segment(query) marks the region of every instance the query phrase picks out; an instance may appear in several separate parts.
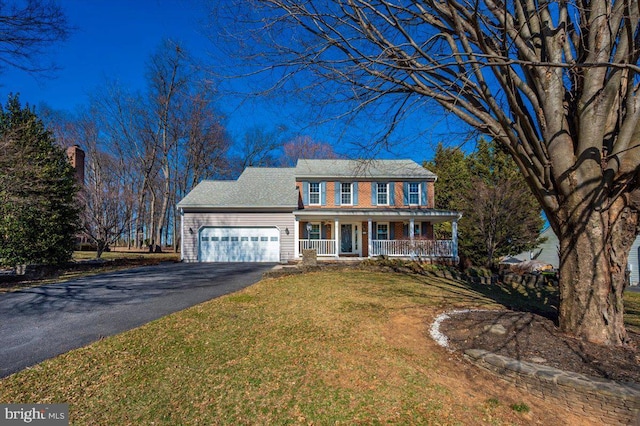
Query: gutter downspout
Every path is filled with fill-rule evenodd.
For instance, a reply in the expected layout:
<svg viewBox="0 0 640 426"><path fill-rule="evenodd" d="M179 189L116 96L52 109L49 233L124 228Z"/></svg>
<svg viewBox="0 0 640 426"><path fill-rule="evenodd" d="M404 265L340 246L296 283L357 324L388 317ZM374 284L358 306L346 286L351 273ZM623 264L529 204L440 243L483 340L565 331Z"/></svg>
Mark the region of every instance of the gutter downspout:
<svg viewBox="0 0 640 426"><path fill-rule="evenodd" d="M181 207L180 210L181 225L180 236L180 262L184 261L184 211Z"/></svg>

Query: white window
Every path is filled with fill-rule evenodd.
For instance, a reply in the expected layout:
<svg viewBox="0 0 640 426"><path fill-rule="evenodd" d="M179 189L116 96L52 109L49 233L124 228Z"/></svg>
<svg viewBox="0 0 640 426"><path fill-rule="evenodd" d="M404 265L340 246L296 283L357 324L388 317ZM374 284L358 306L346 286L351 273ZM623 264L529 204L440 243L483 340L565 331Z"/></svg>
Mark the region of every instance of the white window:
<svg viewBox="0 0 640 426"><path fill-rule="evenodd" d="M421 227L419 222L415 222L414 224L413 231L414 229L413 235L418 238L421 234ZM410 235L410 223L405 223L403 226L403 236L405 237L409 237Z"/></svg>
<svg viewBox="0 0 640 426"><path fill-rule="evenodd" d="M311 182L313 183L309 183L309 204L312 205L320 205L320 183L316 182Z"/></svg>
<svg viewBox="0 0 640 426"><path fill-rule="evenodd" d="M344 205L352 205L353 201L352 200L352 183L341 183L341 204Z"/></svg>
<svg viewBox="0 0 640 426"><path fill-rule="evenodd" d="M386 183L377 183L377 205L388 205L389 203L389 197L388 184Z"/></svg>
<svg viewBox="0 0 640 426"><path fill-rule="evenodd" d="M376 236L377 240L388 240L389 238L389 227L388 223L378 223L377 226L376 232Z"/></svg>
<svg viewBox="0 0 640 426"><path fill-rule="evenodd" d="M309 234L308 238L311 239L319 240L321 236L320 228L320 224L311 224L311 226L309 230Z"/></svg>
<svg viewBox="0 0 640 426"><path fill-rule="evenodd" d="M416 183L412 182L408 184L408 189L409 195L408 193L409 204L412 205L419 205L420 203L420 183Z"/></svg>

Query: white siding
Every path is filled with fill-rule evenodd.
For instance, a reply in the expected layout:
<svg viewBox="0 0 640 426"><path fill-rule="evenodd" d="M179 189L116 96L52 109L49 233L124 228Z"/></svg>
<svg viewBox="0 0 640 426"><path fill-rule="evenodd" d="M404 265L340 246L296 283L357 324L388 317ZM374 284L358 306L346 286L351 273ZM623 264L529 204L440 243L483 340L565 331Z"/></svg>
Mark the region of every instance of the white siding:
<svg viewBox="0 0 640 426"><path fill-rule="evenodd" d="M204 227L263 227L274 226L278 228L280 232L280 259L284 262L294 259L294 233L295 219L292 212L276 213L219 213L197 212L184 212L183 220L184 224L183 258L185 262L198 262L198 237L200 229Z"/></svg>
<svg viewBox="0 0 640 426"><path fill-rule="evenodd" d="M630 277L630 281L631 285L637 285L640 281L640 236L634 242L630 251L628 260L629 266L631 270Z"/></svg>

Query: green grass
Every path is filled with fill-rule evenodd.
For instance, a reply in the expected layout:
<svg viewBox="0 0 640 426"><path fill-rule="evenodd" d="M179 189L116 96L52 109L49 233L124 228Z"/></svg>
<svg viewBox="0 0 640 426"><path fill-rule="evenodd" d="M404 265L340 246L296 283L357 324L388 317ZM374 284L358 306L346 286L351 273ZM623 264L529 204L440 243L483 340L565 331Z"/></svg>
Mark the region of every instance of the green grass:
<svg viewBox="0 0 640 426"><path fill-rule="evenodd" d="M512 404L511 407L514 411L521 413L528 413L530 410L529 406L525 403L515 403L517 404Z"/></svg>
<svg viewBox="0 0 640 426"><path fill-rule="evenodd" d="M625 324L628 330L632 330L636 332L636 333L640 333L640 293L632 292L625 292L624 296L625 306Z"/></svg>
<svg viewBox="0 0 640 426"><path fill-rule="evenodd" d="M491 376L483 381L481 374L434 345L428 337L429 322L438 311L462 307L501 308L493 296L480 293L466 283L424 276L341 270L265 280L241 292L219 298L49 360L0 381L0 403L70 403L71 424L203 424L525 424L531 420L514 411L513 405L534 406L519 395L512 396ZM547 410L538 410L539 420L548 421ZM516 300L516 293L506 292L505 300Z"/></svg>

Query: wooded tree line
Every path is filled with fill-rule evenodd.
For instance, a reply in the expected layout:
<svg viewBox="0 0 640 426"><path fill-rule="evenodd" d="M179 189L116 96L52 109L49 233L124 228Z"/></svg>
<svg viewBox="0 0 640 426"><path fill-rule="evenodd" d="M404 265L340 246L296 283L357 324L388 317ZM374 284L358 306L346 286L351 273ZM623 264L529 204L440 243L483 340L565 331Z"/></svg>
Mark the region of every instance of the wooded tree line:
<svg viewBox="0 0 640 426"><path fill-rule="evenodd" d="M332 158L337 156L329 144L316 142L307 137L296 137L285 141L283 134L257 129L248 131L240 143L234 145L224 127L224 119L217 110L214 97L217 92L204 74L197 69L186 51L178 44L166 41L149 60L147 70L147 89L142 93L133 93L115 85L110 85L92 97L91 104L72 117L53 111L43 111L44 118L59 143L64 146L78 145L86 152L85 181L78 195L84 208L81 218L82 229L100 256L103 250L117 243L132 248L148 247L155 252L171 244L175 250L179 242L179 217L174 205L201 180L235 178L248 166L293 165L300 155L312 158Z"/></svg>

